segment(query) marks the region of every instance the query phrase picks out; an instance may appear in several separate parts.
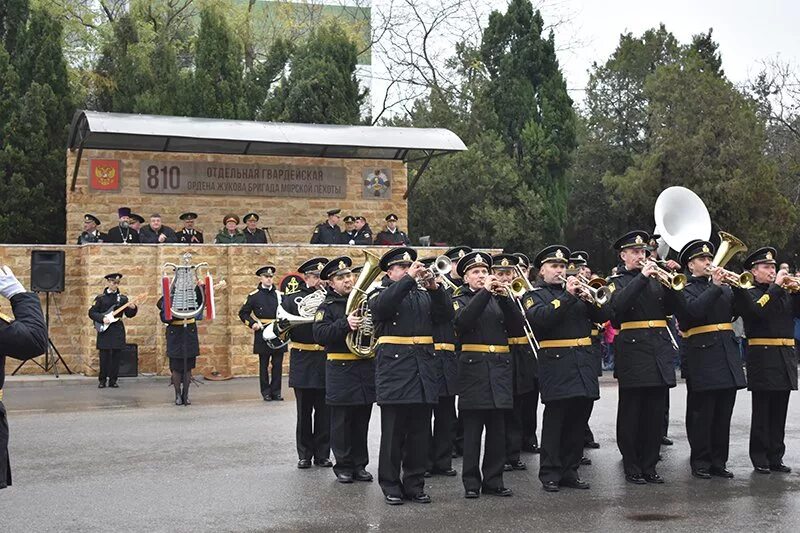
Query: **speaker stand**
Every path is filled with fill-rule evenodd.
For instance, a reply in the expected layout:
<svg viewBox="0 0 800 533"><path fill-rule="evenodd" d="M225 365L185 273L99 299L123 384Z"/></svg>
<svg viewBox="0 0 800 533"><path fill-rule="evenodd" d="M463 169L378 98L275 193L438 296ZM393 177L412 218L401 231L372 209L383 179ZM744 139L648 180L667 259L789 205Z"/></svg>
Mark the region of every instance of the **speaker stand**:
<svg viewBox="0 0 800 533"><path fill-rule="evenodd" d="M48 339L48 344L43 365L33 358L31 361L42 369L46 373L52 372L56 378L60 377L57 365L60 361L69 375L74 374L64 360L49 334L50 315L49 311L50 305L50 292L46 290L46 304L45 311L46 327ZM28 361L24 361L12 372L12 376L16 374ZM55 356L51 355L55 352Z"/></svg>

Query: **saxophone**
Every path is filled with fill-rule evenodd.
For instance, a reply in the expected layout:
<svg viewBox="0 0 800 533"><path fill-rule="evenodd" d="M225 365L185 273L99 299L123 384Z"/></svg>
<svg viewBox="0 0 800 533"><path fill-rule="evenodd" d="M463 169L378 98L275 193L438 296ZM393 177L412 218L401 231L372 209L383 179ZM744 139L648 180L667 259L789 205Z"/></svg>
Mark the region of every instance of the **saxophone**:
<svg viewBox="0 0 800 533"><path fill-rule="evenodd" d="M363 319L358 329L347 334L346 343L351 352L361 358L367 358L374 357L377 340L374 336L374 326L371 312L368 306L368 297L369 288L381 272L379 265L380 258L365 250L365 262L362 270L350 293L346 304L345 315L348 316L355 311Z"/></svg>

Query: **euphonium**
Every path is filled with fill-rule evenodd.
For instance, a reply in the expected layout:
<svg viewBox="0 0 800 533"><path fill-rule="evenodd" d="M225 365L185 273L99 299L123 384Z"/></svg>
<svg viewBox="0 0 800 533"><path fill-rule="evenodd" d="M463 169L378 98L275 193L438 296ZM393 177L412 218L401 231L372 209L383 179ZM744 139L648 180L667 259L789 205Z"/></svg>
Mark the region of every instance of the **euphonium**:
<svg viewBox="0 0 800 533"><path fill-rule="evenodd" d="M367 297L370 286L381 272L379 264L380 258L365 250L365 262L363 268L350 293L345 308L345 315L348 316L352 313L357 311L357 315L361 317L362 321L358 329L347 334L346 343L351 352L361 358L368 358L374 356L377 340L373 334L373 324L371 312L367 304Z"/></svg>
<svg viewBox="0 0 800 533"><path fill-rule="evenodd" d="M720 244L712 260L712 266L722 268L724 276L724 281L728 284L739 288L748 289L753 287L754 283L754 276L749 272L745 272L738 274L724 269L724 267L737 253L747 251L747 246L739 239L733 235L723 231L719 231ZM711 275L711 268L706 270Z"/></svg>

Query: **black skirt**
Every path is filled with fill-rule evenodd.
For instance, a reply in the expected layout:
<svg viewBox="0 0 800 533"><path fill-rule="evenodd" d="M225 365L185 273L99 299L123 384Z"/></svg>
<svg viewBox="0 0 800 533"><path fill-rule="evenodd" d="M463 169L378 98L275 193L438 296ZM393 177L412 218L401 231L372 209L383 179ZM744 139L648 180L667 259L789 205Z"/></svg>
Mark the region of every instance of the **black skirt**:
<svg viewBox="0 0 800 533"><path fill-rule="evenodd" d="M6 416L6 411L2 402L0 402L0 490L12 484L10 462L8 449L9 435L9 429Z"/></svg>
<svg viewBox="0 0 800 533"><path fill-rule="evenodd" d="M182 371L185 369L189 370L196 368L196 357L188 357L187 359L170 357L169 360L169 367L171 371Z"/></svg>

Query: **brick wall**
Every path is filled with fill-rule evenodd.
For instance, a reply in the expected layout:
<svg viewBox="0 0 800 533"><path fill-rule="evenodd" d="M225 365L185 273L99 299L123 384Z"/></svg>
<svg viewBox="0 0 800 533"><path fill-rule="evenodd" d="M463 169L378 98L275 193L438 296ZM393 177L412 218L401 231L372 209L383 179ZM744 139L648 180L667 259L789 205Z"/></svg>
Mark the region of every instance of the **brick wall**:
<svg viewBox="0 0 800 533"><path fill-rule="evenodd" d="M82 229L84 213L92 213L102 221L101 230L106 232L117 224L117 208L127 206L147 219L151 213L160 212L164 224L177 230L183 227L178 217L182 212L193 211L201 215L195 225L210 242L222 226L222 218L228 213L236 213L241 217L248 212L258 212L261 218L259 227L268 226L275 243L308 243L315 225L325 220L326 209L338 207L346 214L364 215L375 232L383 228L385 216L392 211L402 218L398 224L404 231L407 227L407 203L402 197L407 187L406 165L400 161L260 156L246 156L215 154L197 154L96 150L83 150L75 191L70 190L77 153L67 152L67 231L66 242L74 244ZM343 199L296 198L251 196L183 195L157 195L140 193L139 177L141 160L176 161L203 161L234 164L288 164L306 166L321 166L344 167L347 178L347 196ZM120 159L120 191L96 191L89 188L89 162L91 158ZM376 168L392 168L391 199L367 200L362 198L362 171Z"/></svg>

